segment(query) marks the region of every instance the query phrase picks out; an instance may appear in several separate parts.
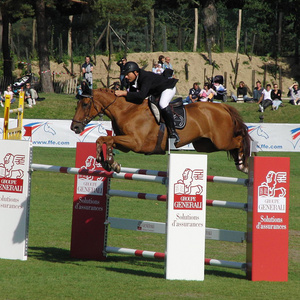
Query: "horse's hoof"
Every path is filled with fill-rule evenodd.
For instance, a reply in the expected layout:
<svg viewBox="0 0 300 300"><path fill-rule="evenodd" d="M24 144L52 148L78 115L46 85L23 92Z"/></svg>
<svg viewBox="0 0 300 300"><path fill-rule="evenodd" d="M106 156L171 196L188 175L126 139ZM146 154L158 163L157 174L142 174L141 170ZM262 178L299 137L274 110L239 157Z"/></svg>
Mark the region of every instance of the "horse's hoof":
<svg viewBox="0 0 300 300"><path fill-rule="evenodd" d="M111 167L116 173L120 173L121 169L121 165L115 161L114 161L112 165L111 166Z"/></svg>
<svg viewBox="0 0 300 300"><path fill-rule="evenodd" d="M105 170L109 172L112 170L111 165L106 161L102 162L101 163L101 164L104 169Z"/></svg>

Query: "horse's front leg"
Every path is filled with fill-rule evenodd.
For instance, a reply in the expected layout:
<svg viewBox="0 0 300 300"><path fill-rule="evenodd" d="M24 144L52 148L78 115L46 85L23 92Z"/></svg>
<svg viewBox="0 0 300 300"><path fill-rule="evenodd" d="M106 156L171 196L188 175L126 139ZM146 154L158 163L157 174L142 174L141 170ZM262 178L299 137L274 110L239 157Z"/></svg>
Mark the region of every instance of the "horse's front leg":
<svg viewBox="0 0 300 300"><path fill-rule="evenodd" d="M105 137L99 137L96 142L96 147L97 153L96 160L101 163L103 168L108 171L112 170L118 173L119 173L121 169L121 165L115 161L114 160L113 151L113 147L112 147L114 143L113 137L109 136ZM103 152L103 148L104 143L106 146L106 153Z"/></svg>

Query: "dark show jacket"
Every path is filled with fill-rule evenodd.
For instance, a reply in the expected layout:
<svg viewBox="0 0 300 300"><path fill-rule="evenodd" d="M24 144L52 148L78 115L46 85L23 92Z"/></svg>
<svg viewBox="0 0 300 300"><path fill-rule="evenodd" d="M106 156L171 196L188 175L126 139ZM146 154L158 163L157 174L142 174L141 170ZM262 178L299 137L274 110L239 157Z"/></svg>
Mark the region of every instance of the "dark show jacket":
<svg viewBox="0 0 300 300"><path fill-rule="evenodd" d="M152 95L158 97L164 90L169 89L174 87L178 81L178 79L169 79L161 75L141 69L138 76L137 83L137 87L133 87L136 81L130 83L129 91L127 94L126 99L131 102L137 102L141 103L147 96Z"/></svg>

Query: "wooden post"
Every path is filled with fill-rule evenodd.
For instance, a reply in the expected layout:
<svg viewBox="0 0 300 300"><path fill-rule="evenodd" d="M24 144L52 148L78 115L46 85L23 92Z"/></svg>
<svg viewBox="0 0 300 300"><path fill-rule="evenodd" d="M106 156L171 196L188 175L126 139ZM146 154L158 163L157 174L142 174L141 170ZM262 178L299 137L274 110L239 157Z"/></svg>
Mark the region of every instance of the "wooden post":
<svg viewBox="0 0 300 300"><path fill-rule="evenodd" d="M198 8L195 8L194 11L195 20L194 25L195 23L195 27L194 31L195 31L194 35L194 39L193 52L196 52L197 51L197 47L198 33Z"/></svg>
<svg viewBox="0 0 300 300"><path fill-rule="evenodd" d="M255 86L255 70L252 70L252 90L254 90Z"/></svg>

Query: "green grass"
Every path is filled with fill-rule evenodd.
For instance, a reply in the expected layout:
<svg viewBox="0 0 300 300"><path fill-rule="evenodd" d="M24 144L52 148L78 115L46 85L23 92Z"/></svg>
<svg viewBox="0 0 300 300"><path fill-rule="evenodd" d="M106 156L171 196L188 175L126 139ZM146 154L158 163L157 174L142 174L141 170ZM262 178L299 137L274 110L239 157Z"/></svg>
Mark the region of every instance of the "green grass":
<svg viewBox="0 0 300 300"><path fill-rule="evenodd" d="M29 252L28 261L0 260L0 300L9 299L32 299L199 299L298 299L300 290L300 203L299 198L300 192L299 177L300 153L275 153L261 152L259 156L288 156L291 160L290 205L289 251L289 282L253 282L246 280L244 271L206 266L204 282L186 281L168 281L164 279L164 263L157 261L113 254L108 255L107 261L103 262L71 259L69 254L72 217L72 206L74 179L73 175L41 172L34 172L32 176L29 239ZM164 222L166 217L166 208L164 202L113 197L110 202L110 216ZM53 94L41 94L47 99L39 103L32 109L26 109L24 118L69 119L73 117L76 100L73 96ZM109 229L108 245L142 249L163 252L165 248L165 235L142 233L113 229ZM207 227L212 227L246 231L246 216L243 212L207 207ZM75 149L41 148L33 148L33 163L75 166ZM207 240L206 245L206 257L245 262L245 243L239 244ZM146 156L139 154L117 152L116 159L125 167L131 167L166 170L168 156ZM208 199L213 199L243 202L247 202L246 189L242 186L208 183ZM228 160L225 152L208 154L208 175L214 175L240 177L246 178L246 175L236 171L233 162ZM139 182L112 180L111 189L135 191L164 194L166 190L164 185ZM268 111L264 113L266 122L283 122L295 123L299 122L299 108L288 104L277 111ZM257 104L244 104L228 103L238 108L246 122L258 122Z"/></svg>
<svg viewBox="0 0 300 300"><path fill-rule="evenodd" d="M299 249L300 202L298 198L300 187L298 183L300 156L296 153L276 153L277 156L287 156L291 157L290 225L289 266L289 281L284 283L272 282L251 282L245 279L245 273L237 270L207 266L204 282L186 281L168 281L164 279L164 266L163 262L113 254L109 254L106 262L71 259L69 254L70 242L74 177L72 175L40 172L34 172L32 176L32 189L29 238L29 257L27 261L0 260L0 299L195 299L199 298L208 299L298 299L299 293L300 264ZM139 200L113 197L110 202L110 216L158 221L164 222L166 215L165 203L156 201ZM165 235L142 233L113 229L109 229L109 245L164 252L165 247ZM246 231L246 216L243 212L207 207L207 226ZM245 243L240 244L214 241L206 241L206 257L245 262ZM59 149L33 148L33 163L74 166L75 149ZM124 166L131 167L166 170L168 156L147 156L131 153L117 153L117 158ZM241 202L246 202L246 187L209 183L207 199L216 199ZM232 161L227 160L226 152L208 154L208 174L214 174L246 178L246 175L236 171ZM111 189L138 190L151 193L165 193L165 186L158 184L154 187L152 183L139 182L138 187L134 181L112 180ZM265 152L261 155L270 156L274 154Z"/></svg>

